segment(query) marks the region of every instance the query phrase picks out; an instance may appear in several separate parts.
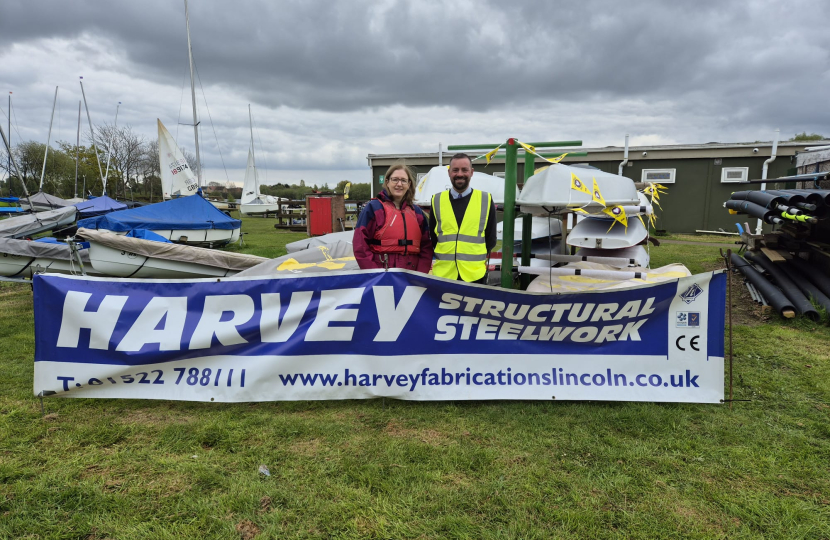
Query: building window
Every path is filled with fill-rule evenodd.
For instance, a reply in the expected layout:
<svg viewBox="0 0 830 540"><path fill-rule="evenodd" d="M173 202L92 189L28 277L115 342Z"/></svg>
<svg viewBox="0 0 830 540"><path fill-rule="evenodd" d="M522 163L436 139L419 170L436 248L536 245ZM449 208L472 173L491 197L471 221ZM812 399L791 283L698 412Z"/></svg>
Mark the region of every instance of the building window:
<svg viewBox="0 0 830 540"><path fill-rule="evenodd" d="M417 180L416 184L420 184L420 182L427 173L418 173L417 176Z"/></svg>
<svg viewBox="0 0 830 540"><path fill-rule="evenodd" d="M494 172L493 175L494 177L501 178L505 178L505 172Z"/></svg>
<svg viewBox="0 0 830 540"><path fill-rule="evenodd" d="M659 184L675 183L675 179L676 169L644 169L642 172L641 181L644 182L661 183Z"/></svg>
<svg viewBox="0 0 830 540"><path fill-rule="evenodd" d="M722 170L721 179L721 183L725 183L746 182L748 179L748 167L724 167Z"/></svg>

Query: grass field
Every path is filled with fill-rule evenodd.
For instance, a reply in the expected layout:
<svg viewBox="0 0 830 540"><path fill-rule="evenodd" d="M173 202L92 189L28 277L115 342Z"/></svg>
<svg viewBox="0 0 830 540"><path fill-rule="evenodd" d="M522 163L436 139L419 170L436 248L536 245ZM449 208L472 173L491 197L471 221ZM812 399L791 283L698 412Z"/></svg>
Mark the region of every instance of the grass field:
<svg viewBox="0 0 830 540"><path fill-rule="evenodd" d="M228 404L125 400L48 399L44 417L32 393L34 339L31 288L0 283L0 538L80 539L295 538L830 538L830 332L827 325L762 317L743 307L736 278L735 399L747 400L728 405L573 402L404 402L389 400ZM283 245L304 235L275 232L269 219L248 219L244 225L246 246L239 251L272 257L284 253ZM697 273L720 265L715 247L665 244L650 250L654 266L680 261ZM270 468L270 478L257 473L260 464Z"/></svg>

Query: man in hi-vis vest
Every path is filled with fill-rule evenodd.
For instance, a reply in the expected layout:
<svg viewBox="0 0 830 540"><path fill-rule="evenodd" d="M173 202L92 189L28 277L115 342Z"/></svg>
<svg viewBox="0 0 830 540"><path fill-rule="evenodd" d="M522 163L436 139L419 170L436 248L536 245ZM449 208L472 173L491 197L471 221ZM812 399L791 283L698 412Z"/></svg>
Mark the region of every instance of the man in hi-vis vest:
<svg viewBox="0 0 830 540"><path fill-rule="evenodd" d="M485 284L487 270L486 266L488 255L495 245L497 240L495 206L489 193L470 188L470 181L474 173L471 160L466 154L458 153L451 158L448 171L452 189L436 194L432 197L429 227L434 249L434 259L432 272L435 276Z"/></svg>

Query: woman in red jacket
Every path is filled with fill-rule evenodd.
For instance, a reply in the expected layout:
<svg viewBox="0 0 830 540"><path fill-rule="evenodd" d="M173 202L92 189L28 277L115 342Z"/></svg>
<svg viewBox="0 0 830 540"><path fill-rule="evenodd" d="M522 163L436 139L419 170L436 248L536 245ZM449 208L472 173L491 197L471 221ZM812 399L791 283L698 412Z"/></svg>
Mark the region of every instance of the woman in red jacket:
<svg viewBox="0 0 830 540"><path fill-rule="evenodd" d="M384 178L384 189L364 207L359 217L355 230L353 245L356 261L361 269L386 268L401 268L428 273L431 267L433 250L428 228L428 221L421 209L412 205L415 189L415 175L409 167L401 163L396 163L388 169Z"/></svg>

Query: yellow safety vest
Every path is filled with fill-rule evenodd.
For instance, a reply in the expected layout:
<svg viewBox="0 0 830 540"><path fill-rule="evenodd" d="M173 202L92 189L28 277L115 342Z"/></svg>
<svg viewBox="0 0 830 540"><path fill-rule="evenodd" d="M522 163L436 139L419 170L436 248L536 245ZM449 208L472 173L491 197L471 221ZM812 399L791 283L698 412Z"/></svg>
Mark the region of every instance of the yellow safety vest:
<svg viewBox="0 0 830 540"><path fill-rule="evenodd" d="M434 261L432 271L434 275L455 280L460 276L463 281L473 282L483 278L486 272L487 248L485 241L485 232L492 198L489 193L473 190L460 227L457 222L451 203L449 190L433 196L431 204L436 223L437 244L434 248Z"/></svg>

